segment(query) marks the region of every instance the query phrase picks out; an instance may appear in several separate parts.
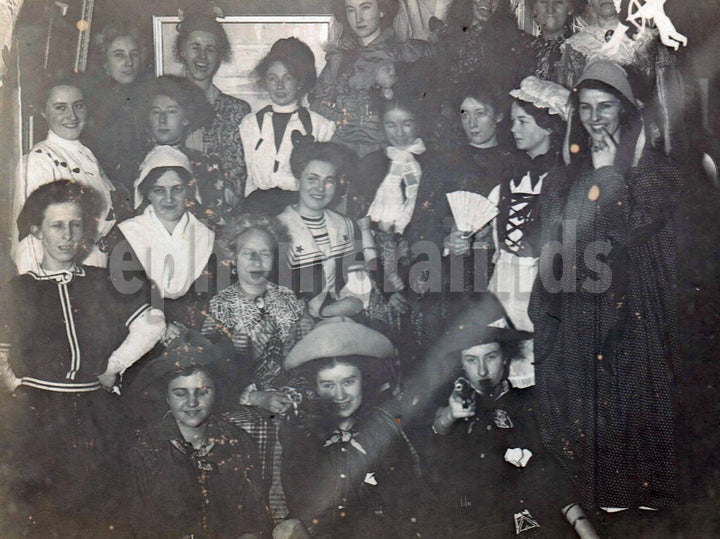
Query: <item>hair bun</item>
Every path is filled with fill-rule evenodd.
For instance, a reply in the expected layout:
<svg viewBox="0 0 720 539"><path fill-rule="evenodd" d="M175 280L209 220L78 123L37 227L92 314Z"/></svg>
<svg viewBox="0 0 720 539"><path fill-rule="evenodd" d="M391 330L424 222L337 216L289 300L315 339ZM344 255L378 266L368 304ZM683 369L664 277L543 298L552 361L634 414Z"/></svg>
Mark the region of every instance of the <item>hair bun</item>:
<svg viewBox="0 0 720 539"><path fill-rule="evenodd" d="M304 135L298 130L293 130L291 134L291 141L294 147L302 146L314 143L316 139L311 135Z"/></svg>

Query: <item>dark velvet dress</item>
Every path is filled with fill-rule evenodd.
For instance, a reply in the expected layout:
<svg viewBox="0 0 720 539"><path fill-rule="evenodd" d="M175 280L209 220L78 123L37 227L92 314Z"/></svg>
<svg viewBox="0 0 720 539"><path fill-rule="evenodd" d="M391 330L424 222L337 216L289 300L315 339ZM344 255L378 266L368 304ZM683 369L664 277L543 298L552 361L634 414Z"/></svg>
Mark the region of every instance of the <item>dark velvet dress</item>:
<svg viewBox="0 0 720 539"><path fill-rule="evenodd" d="M587 507L668 507L677 501L678 458L676 452L674 406L679 360L674 212L680 189L681 176L671 160L646 148L636 165L624 170L618 166L592 167L589 156L554 181L555 188L543 203L543 241L562 240L562 256L552 260L553 249L543 253L528 311L535 326L536 377L544 439L549 448L562 459L577 485L582 503Z"/></svg>

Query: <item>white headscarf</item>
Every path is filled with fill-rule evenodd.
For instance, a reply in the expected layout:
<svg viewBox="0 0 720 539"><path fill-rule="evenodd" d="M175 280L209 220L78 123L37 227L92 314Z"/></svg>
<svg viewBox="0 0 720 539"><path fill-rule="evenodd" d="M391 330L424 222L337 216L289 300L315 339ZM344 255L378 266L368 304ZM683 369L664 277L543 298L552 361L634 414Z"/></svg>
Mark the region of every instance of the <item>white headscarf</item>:
<svg viewBox="0 0 720 539"><path fill-rule="evenodd" d="M143 181L153 169L163 167L180 167L192 174L192 170L189 159L183 152L173 146L165 145L159 145L152 148L147 154L140 167L140 174L133 184L134 190L134 208L137 209L141 204L144 198L139 188ZM191 187L194 189L193 195L198 202L201 202L197 188L194 182Z"/></svg>

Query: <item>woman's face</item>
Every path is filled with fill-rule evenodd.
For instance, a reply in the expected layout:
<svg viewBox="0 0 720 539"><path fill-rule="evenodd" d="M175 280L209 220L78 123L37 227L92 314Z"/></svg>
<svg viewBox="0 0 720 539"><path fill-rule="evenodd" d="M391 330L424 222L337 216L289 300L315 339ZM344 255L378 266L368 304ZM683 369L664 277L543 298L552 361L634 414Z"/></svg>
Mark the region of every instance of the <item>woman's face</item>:
<svg viewBox="0 0 720 539"><path fill-rule="evenodd" d="M485 23L491 17L498 7L499 0L472 0L472 4L473 18L472 25L475 25Z"/></svg>
<svg viewBox="0 0 720 539"><path fill-rule="evenodd" d="M109 77L120 84L129 84L135 81L140 69L140 48L136 40L131 36L120 36L113 40L107 50L107 54L105 67Z"/></svg>
<svg viewBox="0 0 720 539"><path fill-rule="evenodd" d="M175 100L168 96L164 95L155 95L152 100L149 120L152 134L156 144L163 145L173 145L181 143L185 137L187 128L189 124L185 111Z"/></svg>
<svg viewBox="0 0 720 539"><path fill-rule="evenodd" d="M615 136L620 127L621 115L623 109L622 102L616 96L611 93L595 89L580 89L578 110L581 123L593 140L600 141L606 133L611 136Z"/></svg>
<svg viewBox="0 0 720 539"><path fill-rule="evenodd" d="M157 179L155 183L150 189L148 193L148 198L159 220L166 224L173 224L177 223L186 211L187 188L186 184L175 171L166 171Z"/></svg>
<svg viewBox="0 0 720 539"><path fill-rule="evenodd" d="M31 229L35 237L41 241L43 248L43 258L42 265L45 270L55 271L69 268L73 263L83 237L83 222L81 208L75 202L62 202L49 205L44 212L42 223L40 227L35 226Z"/></svg>
<svg viewBox="0 0 720 539"><path fill-rule="evenodd" d="M562 32L569 16L572 12L572 5L571 0L537 0L535 6L536 21L544 35L556 35Z"/></svg>
<svg viewBox="0 0 720 539"><path fill-rule="evenodd" d="M300 85L297 80L288 70L282 62L276 61L270 65L264 78L264 84L269 94L271 101L275 104L281 106L290 105L298 102Z"/></svg>
<svg viewBox="0 0 720 539"><path fill-rule="evenodd" d="M338 180L336 176L337 172L334 164L325 161L311 160L305 167L299 179L299 197L298 208L301 214L307 217L319 217L325 209L333 200L336 192Z"/></svg>
<svg viewBox="0 0 720 539"><path fill-rule="evenodd" d="M320 370L316 377L317 390L319 398L331 404L338 417L344 419L349 418L358 410L362 402L362 374L358 367L343 363Z"/></svg>
<svg viewBox="0 0 720 539"><path fill-rule="evenodd" d="M247 290L256 291L267 286L267 279L273 267L273 242L266 232L258 229L250 229L237 238L236 261L238 280L240 286Z"/></svg>
<svg viewBox="0 0 720 539"><path fill-rule="evenodd" d="M524 151L533 158L537 156L545 154L549 149L551 140L550 138L552 131L541 127L537 124L535 118L516 103L513 103L511 109L511 131L516 146L519 150Z"/></svg>
<svg viewBox="0 0 720 539"><path fill-rule="evenodd" d="M414 143L417 138L417 123L413 114L402 109L395 108L386 112L383 117L383 125L386 136L391 146L401 149L405 149Z"/></svg>
<svg viewBox="0 0 720 539"><path fill-rule="evenodd" d="M383 14L378 4L377 0L345 0L345 12L350 27L353 33L359 38L367 38L372 36L380 31L380 24Z"/></svg>
<svg viewBox="0 0 720 539"><path fill-rule="evenodd" d="M497 125L502 119L502 114L496 114L491 105L477 101L475 98L470 97L464 100L461 105L461 119L462 125L471 145L480 148L489 148L497 146Z"/></svg>
<svg viewBox="0 0 720 539"><path fill-rule="evenodd" d="M166 400L173 416L180 427L196 428L205 423L212 412L215 400L215 384L205 371L196 371L187 376L177 376L169 382Z"/></svg>
<svg viewBox="0 0 720 539"><path fill-rule="evenodd" d="M614 0L589 0L590 7L598 17L605 19L613 18L617 18L618 14L615 4Z"/></svg>
<svg viewBox="0 0 720 539"><path fill-rule="evenodd" d="M45 103L45 107L41 114L46 119L49 129L58 136L67 140L78 140L84 128L87 115L83 93L77 86L61 85L52 88Z"/></svg>
<svg viewBox="0 0 720 539"><path fill-rule="evenodd" d="M502 382L505 369L505 358L499 343L495 342L474 346L461 352L461 357L462 367L467 378L475 389L483 396L489 395Z"/></svg>
<svg viewBox="0 0 720 539"><path fill-rule="evenodd" d="M217 41L217 37L212 33L205 31L197 30L191 32L183 42L179 55L183 62L186 68L187 77L194 81L205 81L212 78L220 65L221 59L221 55Z"/></svg>

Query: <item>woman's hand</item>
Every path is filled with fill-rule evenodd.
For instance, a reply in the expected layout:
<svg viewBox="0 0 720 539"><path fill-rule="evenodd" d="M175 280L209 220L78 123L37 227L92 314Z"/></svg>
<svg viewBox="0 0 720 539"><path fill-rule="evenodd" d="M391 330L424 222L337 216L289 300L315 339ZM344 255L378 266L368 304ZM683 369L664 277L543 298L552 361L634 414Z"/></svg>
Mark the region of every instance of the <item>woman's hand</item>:
<svg viewBox="0 0 720 539"><path fill-rule="evenodd" d="M592 139L591 154L594 169L598 169L606 166L610 166L614 165L617 152L617 145L613 137L609 134L607 130L603 129L601 136L597 139Z"/></svg>
<svg viewBox="0 0 720 539"><path fill-rule="evenodd" d="M405 314L409 311L410 307L408 300L405 297L403 293L398 291L393 294L389 299L388 302L390 306L401 314Z"/></svg>
<svg viewBox="0 0 720 539"><path fill-rule="evenodd" d="M475 405L474 403L467 408L463 408L462 401L458 399L454 392L450 396L448 406L439 408L436 413L433 423L433 428L436 433L440 435L445 435L449 433L452 427L458 419L472 417L475 412Z"/></svg>
<svg viewBox="0 0 720 539"><path fill-rule="evenodd" d="M361 300L355 297L345 297L324 307L321 313L323 317L347 316L351 317L361 313L363 309L363 304Z"/></svg>
<svg viewBox="0 0 720 539"><path fill-rule="evenodd" d="M453 420L468 418L475 415L476 407L475 400L465 408L462 400L454 390L449 398L448 403L449 413Z"/></svg>
<svg viewBox="0 0 720 539"><path fill-rule="evenodd" d="M107 373L100 374L97 378L100 383L105 391L112 392L116 386L117 375L114 373L109 373L105 372Z"/></svg>
<svg viewBox="0 0 720 539"><path fill-rule="evenodd" d="M458 230L453 230L450 234L445 237L444 244L445 248L454 256L466 256L470 251L471 245L470 238L465 237L463 232Z"/></svg>
<svg viewBox="0 0 720 539"><path fill-rule="evenodd" d="M182 324L178 322L170 322L168 324L163 337L161 341L164 346L167 346L173 341L177 338L183 335L187 332L188 328Z"/></svg>
<svg viewBox="0 0 720 539"><path fill-rule="evenodd" d="M277 391L254 391L249 394L249 400L251 405L261 408L273 414L281 415L286 413L292 405L292 400L282 393Z"/></svg>
<svg viewBox="0 0 720 539"><path fill-rule="evenodd" d="M313 328L315 324L314 319L308 314L301 316L299 321L299 325L300 331L303 336L307 335Z"/></svg>

